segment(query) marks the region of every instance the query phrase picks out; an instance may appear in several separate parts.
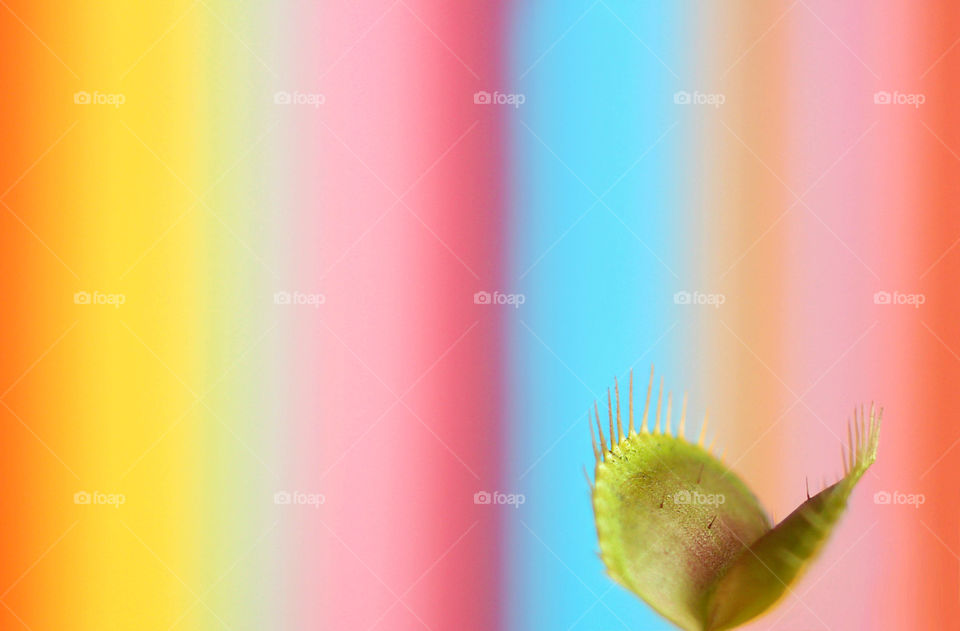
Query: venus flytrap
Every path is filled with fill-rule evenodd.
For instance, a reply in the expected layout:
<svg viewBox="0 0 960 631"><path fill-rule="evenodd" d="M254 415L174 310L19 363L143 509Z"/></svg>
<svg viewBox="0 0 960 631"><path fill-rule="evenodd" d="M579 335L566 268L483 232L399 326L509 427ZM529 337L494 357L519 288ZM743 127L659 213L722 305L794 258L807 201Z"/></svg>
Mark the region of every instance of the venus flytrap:
<svg viewBox="0 0 960 631"><path fill-rule="evenodd" d="M876 458L881 412L871 405L868 420L862 407L848 426L849 449L843 452L844 477L808 499L775 527L746 484L704 445L707 423L706 417L695 445L684 437L687 401L684 395L677 436L671 430L672 395L667 396L666 421L661 428L662 379L657 397L655 426L648 429L653 377L652 369L639 431L635 429L632 372L628 400L628 424L624 433L618 385L615 383L615 405L608 390L608 432L605 437L597 405L593 406L599 437L599 447L590 422L596 466L592 495L601 556L611 577L646 601L656 611L685 631L715 631L734 628L765 612L784 596L822 547L843 512L854 486Z"/></svg>

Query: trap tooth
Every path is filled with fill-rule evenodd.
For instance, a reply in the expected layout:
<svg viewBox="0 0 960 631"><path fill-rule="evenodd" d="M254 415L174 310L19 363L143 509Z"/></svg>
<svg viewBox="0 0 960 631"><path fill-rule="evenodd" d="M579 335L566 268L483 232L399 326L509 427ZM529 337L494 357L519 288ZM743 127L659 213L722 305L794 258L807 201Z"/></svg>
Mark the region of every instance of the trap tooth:
<svg viewBox="0 0 960 631"><path fill-rule="evenodd" d="M643 433L648 433L648 421L652 390L654 375L654 369L652 365L651 368L650 375L642 420L641 431Z"/></svg>
<svg viewBox="0 0 960 631"><path fill-rule="evenodd" d="M709 408L705 412L704 420L702 425L697 444L702 447L704 443L705 438L708 425L709 417Z"/></svg>
<svg viewBox="0 0 960 631"><path fill-rule="evenodd" d="M616 377L614 378L615 386L616 410L617 434L618 442L623 440L624 438L622 427L621 414L621 410L619 393L618 382Z"/></svg>
<svg viewBox="0 0 960 631"><path fill-rule="evenodd" d="M654 432L656 434L660 433L661 427L661 409L662 405L663 383L663 377L661 377L659 388L658 395L656 410L656 420Z"/></svg>
<svg viewBox="0 0 960 631"><path fill-rule="evenodd" d="M680 438L685 438L685 423L687 407L687 394L688 393L684 392L682 404L680 420L677 435Z"/></svg>

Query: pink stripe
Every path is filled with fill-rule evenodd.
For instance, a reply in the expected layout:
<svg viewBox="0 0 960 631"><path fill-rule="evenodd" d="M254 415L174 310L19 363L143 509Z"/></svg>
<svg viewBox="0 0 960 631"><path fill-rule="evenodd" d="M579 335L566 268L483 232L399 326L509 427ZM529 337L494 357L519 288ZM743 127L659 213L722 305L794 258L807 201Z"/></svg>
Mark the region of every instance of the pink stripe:
<svg viewBox="0 0 960 631"><path fill-rule="evenodd" d="M283 145L300 147L291 165L291 206L297 239L288 252L292 290L322 293L327 300L319 309L303 308L286 324L295 381L291 384L289 486L325 494L326 502L319 510L299 510L281 525L289 542L289 569L294 588L286 598L298 628L409 629L488 629L496 627L497 520L473 506L473 492L496 485L499 430L499 322L472 302L475 291L496 286L502 209L497 189L500 122L473 104L472 94L497 78L497 58L487 49L498 26L497 10L452 13L440 4L381 3L375 7L339 2L326 4L321 16L302 16L302 24L316 23L317 36L296 45L303 61L296 91L324 93L321 108L298 108L282 127Z"/></svg>

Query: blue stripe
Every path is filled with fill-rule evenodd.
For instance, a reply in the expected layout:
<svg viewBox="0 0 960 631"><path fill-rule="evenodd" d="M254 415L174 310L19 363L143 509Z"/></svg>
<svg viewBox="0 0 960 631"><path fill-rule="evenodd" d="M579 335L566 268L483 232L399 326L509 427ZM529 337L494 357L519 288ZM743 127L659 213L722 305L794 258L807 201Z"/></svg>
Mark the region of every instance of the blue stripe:
<svg viewBox="0 0 960 631"><path fill-rule="evenodd" d="M680 176L682 129L671 95L684 87L644 44L668 63L683 63L678 27L682 17L677 9L632 7L632 3L554 2L519 3L511 19L510 90L526 96L520 108L506 110L511 136L512 212L509 291L525 294L525 304L507 313L510 355L508 401L509 441L505 492L522 492L526 499L522 507L505 509L505 628L523 631L578 629L672 629L637 598L606 577L598 551L584 467L592 478L593 462L585 409L636 362L638 398L641 402L650 363L673 373L669 360L678 344L672 300L684 258L674 242L683 181Z"/></svg>

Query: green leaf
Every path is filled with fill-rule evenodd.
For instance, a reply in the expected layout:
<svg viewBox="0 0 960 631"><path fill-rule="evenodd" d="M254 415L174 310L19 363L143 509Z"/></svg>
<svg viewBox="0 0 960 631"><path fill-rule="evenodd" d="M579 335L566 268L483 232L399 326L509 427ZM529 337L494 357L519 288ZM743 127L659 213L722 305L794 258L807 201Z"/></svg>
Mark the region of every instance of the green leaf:
<svg viewBox="0 0 960 631"><path fill-rule="evenodd" d="M683 437L686 418L685 396L677 436L670 430L672 399L668 394L665 426L661 430L662 380L657 400L655 427L648 429L653 377L652 371L639 432L634 427L632 374L629 398L629 423L624 433L618 386L615 409L608 391L609 432L605 438L595 406L600 445L594 440L596 463L593 503L601 555L610 576L683 630L709 631L733 628L767 611L789 588L821 548L843 512L852 489L876 457L880 419L871 407L869 425L862 411L851 427L849 456L844 456L845 477L806 501L774 528L753 493L730 469L703 447L706 418L696 445Z"/></svg>

